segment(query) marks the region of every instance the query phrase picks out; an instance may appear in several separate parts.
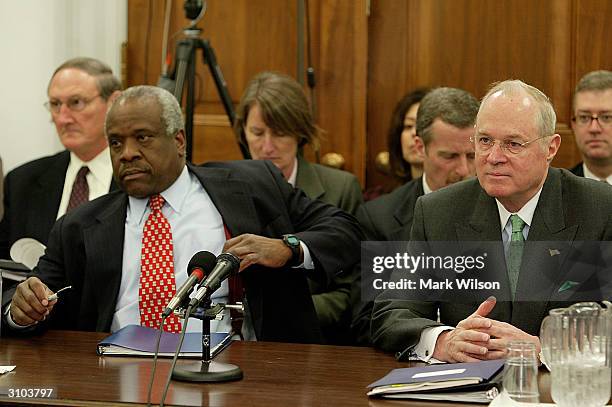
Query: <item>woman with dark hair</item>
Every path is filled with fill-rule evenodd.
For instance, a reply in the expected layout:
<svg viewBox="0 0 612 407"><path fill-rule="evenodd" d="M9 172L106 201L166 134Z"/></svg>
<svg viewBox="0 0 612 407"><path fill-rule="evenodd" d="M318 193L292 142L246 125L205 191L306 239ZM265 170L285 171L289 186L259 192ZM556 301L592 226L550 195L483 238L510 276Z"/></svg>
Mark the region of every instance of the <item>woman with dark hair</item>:
<svg viewBox="0 0 612 407"><path fill-rule="evenodd" d="M237 109L234 131L240 143L247 147L253 159L266 159L272 161L280 170L289 183L301 189L312 199L317 199L340 208L354 216L363 201L360 184L353 174L314 163L310 163L301 155L301 147L309 144L316 150L319 145L319 128L315 125L307 98L300 84L292 78L283 74L271 72L264 72L257 75L248 83ZM348 331L351 317L350 293L353 276L347 269L345 274L338 276L326 282L308 279L315 307L324 338L329 343L349 343Z"/></svg>
<svg viewBox="0 0 612 407"><path fill-rule="evenodd" d="M430 89L426 88L417 88L403 97L396 106L393 113L388 133L388 146L390 166L392 175L400 179L403 183L421 176L423 171L423 158L418 152L415 146L416 130L416 120L418 107L420 102Z"/></svg>

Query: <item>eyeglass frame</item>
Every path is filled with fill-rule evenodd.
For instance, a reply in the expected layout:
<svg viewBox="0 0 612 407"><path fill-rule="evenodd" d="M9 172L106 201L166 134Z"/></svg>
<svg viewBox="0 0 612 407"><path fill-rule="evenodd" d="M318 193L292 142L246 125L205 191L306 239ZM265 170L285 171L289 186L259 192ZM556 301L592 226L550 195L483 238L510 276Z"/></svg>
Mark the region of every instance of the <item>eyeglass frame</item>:
<svg viewBox="0 0 612 407"><path fill-rule="evenodd" d="M536 141L553 135L544 135L527 141L522 143L516 141L508 140L502 141L500 140L496 140L489 136L482 136L493 140L493 144L488 148L484 150L478 148L479 146L476 139L479 136L471 136L470 139L474 146L476 152L487 152L492 150L495 145L499 143L500 148L503 152L511 154L515 156L520 154L525 151L527 146ZM522 151L514 152L509 150L506 144L508 143L514 143L518 144Z"/></svg>
<svg viewBox="0 0 612 407"><path fill-rule="evenodd" d="M588 114L582 114L576 115L572 117L572 121L577 125L586 127L591 126L592 122L596 120L600 127L605 127L612 126L612 113L596 114L590 113ZM588 122L583 122L577 120L579 116L583 116L588 117ZM611 120L608 122L600 120L601 116L605 116L608 118L605 120Z"/></svg>
<svg viewBox="0 0 612 407"><path fill-rule="evenodd" d="M98 93L97 95L87 98L79 96L73 96L69 97L66 101L62 101L58 99L57 102L59 103L56 110L52 107L51 100L45 102L43 105L52 115L57 115L60 113L62 105L66 105L67 108L72 112L81 112L97 98L102 96ZM83 101L83 107L78 109L71 107L69 103L67 103L71 101L78 100Z"/></svg>

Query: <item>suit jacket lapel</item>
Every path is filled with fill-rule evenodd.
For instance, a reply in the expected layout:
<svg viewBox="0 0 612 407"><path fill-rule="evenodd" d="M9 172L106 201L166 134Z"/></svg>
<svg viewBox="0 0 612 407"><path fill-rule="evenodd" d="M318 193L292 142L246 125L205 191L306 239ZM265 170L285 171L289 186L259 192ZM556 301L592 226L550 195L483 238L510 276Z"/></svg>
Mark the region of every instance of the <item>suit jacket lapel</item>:
<svg viewBox="0 0 612 407"><path fill-rule="evenodd" d="M97 292L96 297L102 299L97 302L98 322L97 330L101 331L108 330L110 327L121 282L124 240L125 234L125 223L128 200L126 193L117 193L116 198L101 212L96 217L96 222L84 230L84 238L85 252L87 256L86 263L86 268Z"/></svg>
<svg viewBox="0 0 612 407"><path fill-rule="evenodd" d="M402 241L406 241L410 240L411 226L413 221L414 209L417 199L424 194L422 182L422 176L412 181L410 181L411 187L406 189L406 193L401 201L393 215L394 219L397 223L389 233L390 239L388 240Z"/></svg>
<svg viewBox="0 0 612 407"><path fill-rule="evenodd" d="M577 225L566 224L566 220L564 215L562 189L560 172L554 169L550 169L541 193L539 201L535 211L533 221L529 231L528 241L544 241L573 240L577 230Z"/></svg>
<svg viewBox="0 0 612 407"><path fill-rule="evenodd" d="M119 190L119 188L116 182L115 181L114 176L111 180L111 182L109 188L109 192L113 192Z"/></svg>
<svg viewBox="0 0 612 407"><path fill-rule="evenodd" d="M501 230L498 210L494 199L486 194L481 188L475 202L474 209L470 218L467 224L455 223L457 238L461 241L501 241Z"/></svg>
<svg viewBox="0 0 612 407"><path fill-rule="evenodd" d="M189 169L196 175L211 198L215 206L221 214L224 222L228 229L232 237L245 233L253 233L257 234L262 228L259 217L256 212L254 202L248 193L249 185L243 181L232 178L230 169L223 168L211 168L195 167L190 165Z"/></svg>
<svg viewBox="0 0 612 407"><path fill-rule="evenodd" d="M559 171L550 169L537 205L529 232L523 256L517 287L517 301L513 315L513 322L531 332L536 332L539 328L539 322L546 312L548 301L555 295L554 291L560 284L564 277L563 266L575 238L578 226L574 224L567 224L564 214L561 179Z"/></svg>
<svg viewBox="0 0 612 407"><path fill-rule="evenodd" d="M457 237L462 253L470 253L474 255L482 255L486 252L486 268L480 279L486 281L499 281L506 291L500 294L502 298L498 298L499 302L490 316L495 319L507 321L511 318L511 306L509 301L503 301L504 297L510 299L509 284L501 235L501 228L497 206L495 199L487 195L485 191L480 188L476 198L472 214L467 224L455 223ZM474 292L474 301L477 305L486 298L476 298L477 292Z"/></svg>
<svg viewBox="0 0 612 407"><path fill-rule="evenodd" d="M69 151L64 151L58 155L58 159L40 176L36 182L31 186L34 209L28 216L28 223L32 225L33 230L37 230L41 231L41 235L45 235L44 242L46 244L46 236L55 223L62 197L66 172L70 162L70 155ZM111 182L109 190L111 192L119 189L113 178Z"/></svg>
<svg viewBox="0 0 612 407"><path fill-rule="evenodd" d="M298 156L298 167L296 181L296 186L301 189L312 199L320 199L325 194L325 190L321 181L318 175L311 164L306 161L302 156Z"/></svg>
<svg viewBox="0 0 612 407"><path fill-rule="evenodd" d="M67 150L59 155L58 159L40 176L35 184L31 186L32 190L32 198L36 209L29 214L28 222L33 225L36 230L50 231L56 220L57 214L62 197L64 183L66 171L70 160L70 153Z"/></svg>

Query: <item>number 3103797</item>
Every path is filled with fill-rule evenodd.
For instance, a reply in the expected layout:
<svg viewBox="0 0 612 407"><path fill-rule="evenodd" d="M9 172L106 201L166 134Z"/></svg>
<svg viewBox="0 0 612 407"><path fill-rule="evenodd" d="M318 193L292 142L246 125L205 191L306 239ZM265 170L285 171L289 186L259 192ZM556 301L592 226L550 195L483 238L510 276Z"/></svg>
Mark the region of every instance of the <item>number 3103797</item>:
<svg viewBox="0 0 612 407"><path fill-rule="evenodd" d="M7 388L7 396L10 398L50 398L55 397L55 392L53 388Z"/></svg>

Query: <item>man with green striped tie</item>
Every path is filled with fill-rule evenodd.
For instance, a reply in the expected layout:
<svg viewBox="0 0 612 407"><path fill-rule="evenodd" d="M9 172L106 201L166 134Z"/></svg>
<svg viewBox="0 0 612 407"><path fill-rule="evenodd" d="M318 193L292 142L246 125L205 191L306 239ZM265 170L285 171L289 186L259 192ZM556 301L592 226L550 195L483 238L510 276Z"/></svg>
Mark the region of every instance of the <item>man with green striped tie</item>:
<svg viewBox="0 0 612 407"><path fill-rule="evenodd" d="M427 243L433 241L456 242L491 242L497 245L500 254L494 266L506 288L501 302L487 297L463 302L456 298L445 301L417 301L412 294L385 291L377 297L372 316L371 330L374 346L396 353L401 360L415 355L422 360L433 358L449 362L466 362L504 357L510 340L530 340L540 350L539 327L549 309L580 300L610 297L612 256L608 241L612 241L612 190L608 185L573 175L567 170L553 168L549 165L560 148L561 136L555 133L556 115L549 98L536 88L518 80L509 80L494 85L483 99L476 120L474 140L476 179L466 180L420 198L415 205L411 241Z"/></svg>

